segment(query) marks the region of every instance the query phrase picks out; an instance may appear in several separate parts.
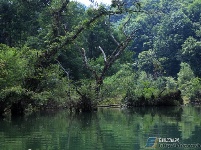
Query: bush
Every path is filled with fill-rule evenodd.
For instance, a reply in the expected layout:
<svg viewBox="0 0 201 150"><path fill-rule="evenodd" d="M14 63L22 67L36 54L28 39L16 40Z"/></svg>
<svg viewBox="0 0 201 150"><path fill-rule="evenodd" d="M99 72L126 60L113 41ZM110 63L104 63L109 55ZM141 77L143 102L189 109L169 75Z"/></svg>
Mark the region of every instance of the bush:
<svg viewBox="0 0 201 150"><path fill-rule="evenodd" d="M11 48L0 43L0 105L1 103L0 110L0 115L7 109L11 109L12 114L12 109L17 111L13 111L14 114L20 113L19 114L25 113L23 111L29 106L41 108L39 107L55 107L64 105L67 100L69 96L70 86L70 80L63 76L63 73L58 64L50 65L49 67L45 68L40 67L36 68L35 65L37 63L37 59L40 54L40 52L36 50L32 50L26 47L22 48L23 49ZM17 109L17 107L22 107L21 109Z"/></svg>
<svg viewBox="0 0 201 150"><path fill-rule="evenodd" d="M196 77L195 76L192 70L191 69L189 64L185 63L181 63L181 68L179 73L178 74L178 84L179 88L181 91L183 96L187 97L189 100L194 101L196 98L199 99L201 98L200 96L201 90L201 82L200 78Z"/></svg>
<svg viewBox="0 0 201 150"><path fill-rule="evenodd" d="M127 107L142 106L172 106L179 105L183 104L183 100L181 98L181 93L182 92L178 91L176 82L173 78L169 77L160 77L156 78L151 75L146 73L147 72L142 71L141 73L140 71L136 77L135 75L133 87L127 90L127 93L124 99L123 98L123 102Z"/></svg>

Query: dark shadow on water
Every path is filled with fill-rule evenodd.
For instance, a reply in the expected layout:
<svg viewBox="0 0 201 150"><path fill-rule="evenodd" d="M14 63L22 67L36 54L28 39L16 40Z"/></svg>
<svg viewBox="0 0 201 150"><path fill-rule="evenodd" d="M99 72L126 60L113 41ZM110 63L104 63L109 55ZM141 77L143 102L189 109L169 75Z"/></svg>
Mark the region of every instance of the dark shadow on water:
<svg viewBox="0 0 201 150"><path fill-rule="evenodd" d="M144 115L150 114L153 118L155 115L169 117L174 117L178 120L181 120L182 112L183 112L183 108L181 107L136 107L132 109L127 109L123 110L124 113L135 114L137 114L143 117L144 117Z"/></svg>
<svg viewBox="0 0 201 150"><path fill-rule="evenodd" d="M96 112L92 113L90 112L84 112L86 113L81 113L75 114L77 113L73 114L74 121L78 122L83 130L84 129L85 129L91 126L92 125L92 121L96 118Z"/></svg>

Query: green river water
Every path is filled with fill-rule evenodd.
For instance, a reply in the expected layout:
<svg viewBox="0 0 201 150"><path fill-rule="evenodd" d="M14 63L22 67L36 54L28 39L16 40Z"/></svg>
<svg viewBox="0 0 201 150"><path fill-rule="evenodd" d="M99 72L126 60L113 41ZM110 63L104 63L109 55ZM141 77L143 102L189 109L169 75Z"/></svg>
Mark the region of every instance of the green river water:
<svg viewBox="0 0 201 150"><path fill-rule="evenodd" d="M0 150L136 150L151 149L153 148L146 147L148 138L153 137L161 138L165 139L170 138L180 140L175 142L161 143L158 139L156 149L167 149L167 144L186 144L191 144L191 147L173 147L168 149L190 149L188 150L194 149L201 150L201 148L194 146L200 144L201 144L201 107L193 107L187 106L185 107L174 107L152 108L136 108L131 110L115 108L99 108L97 112L92 113L70 114L67 110L57 111L58 112L52 111L40 112L21 118L5 119L0 120Z"/></svg>

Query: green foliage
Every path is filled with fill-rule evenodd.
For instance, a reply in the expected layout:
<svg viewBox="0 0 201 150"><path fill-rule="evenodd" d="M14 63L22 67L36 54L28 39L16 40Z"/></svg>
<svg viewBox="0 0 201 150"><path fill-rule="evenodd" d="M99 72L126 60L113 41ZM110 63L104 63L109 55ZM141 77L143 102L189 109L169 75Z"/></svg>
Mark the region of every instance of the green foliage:
<svg viewBox="0 0 201 150"><path fill-rule="evenodd" d="M33 93L25 88L24 86L25 80L27 77L33 73L33 64L29 63L31 62L33 63L35 59L36 55L35 50L31 50L27 48L20 49L16 48L11 48L5 45L1 44L0 45L0 96L0 100L2 107L1 105L0 112L3 113L7 109L12 108L12 105L18 103L23 103L23 107L26 108L27 104L27 103L31 103L29 98L30 98Z"/></svg>
<svg viewBox="0 0 201 150"><path fill-rule="evenodd" d="M147 73L157 76L161 74L163 69L161 63L163 59L162 58L158 59L155 52L152 50L147 50L149 51L144 51L140 53L139 52L138 58L138 62L137 66L139 69L140 70L146 71Z"/></svg>
<svg viewBox="0 0 201 150"><path fill-rule="evenodd" d="M69 81L65 76L64 78L62 72L58 65L52 65L46 69L38 68L36 69L34 65L37 61L37 56L39 58L40 52L36 50L32 50L26 47L21 49L11 48L5 45L1 44L0 47L0 91L1 89L0 96L0 101L4 102L5 107L1 109L9 108L13 103L15 103L19 101L23 101L24 107L28 107L29 104L36 106L45 106L51 99L52 103L56 103L54 102L60 103L59 105L63 104L67 99L67 91L69 91ZM33 91L34 83L29 79L35 79L35 81L40 81L40 83ZM36 75L35 76L35 72L40 70L40 74ZM29 80L30 84L26 84Z"/></svg>
<svg viewBox="0 0 201 150"><path fill-rule="evenodd" d="M151 62L153 62L153 55L151 58L145 57L144 59L143 56L148 55L148 52L151 51L154 53L154 58L161 63L155 63L159 64L166 76L172 76L176 77L176 76L179 71L179 67L180 61L178 52L182 49L182 45L187 38L191 36L195 35L194 31L199 32L198 25L199 24L196 20L197 26L191 19L190 14L187 7L193 3L190 1L183 1L185 0L173 1L160 0L156 1L143 1L143 8L150 13L148 15L144 14L134 15L131 17L130 21L126 24L125 31L137 30L136 33L136 37L132 44L131 49L137 53L136 59L143 63L142 66L139 64L140 68L144 67L148 69L142 69L149 73L153 70L153 66ZM120 20L121 23L125 22L125 20ZM199 13L199 9L196 9L198 13Z"/></svg>
<svg viewBox="0 0 201 150"><path fill-rule="evenodd" d="M196 76L197 76L201 77L201 69L199 68L201 61L201 52L200 54L201 46L201 42L192 37L189 37L184 43L182 46L182 49L180 51L180 59L184 62L190 63L189 64L194 72Z"/></svg>
<svg viewBox="0 0 201 150"><path fill-rule="evenodd" d="M195 76L192 70L191 69L189 64L185 63L181 63L181 68L179 73L178 74L178 84L179 88L184 96L191 100L195 99L195 98L200 95L199 94L201 90L201 85L200 78L196 77Z"/></svg>
<svg viewBox="0 0 201 150"><path fill-rule="evenodd" d="M30 82L30 86L26 88L28 88L31 92L32 90L32 94L30 98L31 99L34 101L34 105L42 107L65 107L65 102L70 98L68 94L69 93L70 93L72 87L71 82L67 76L63 76L63 72L60 67L59 65L55 64L56 65L51 65L47 68L39 69L35 70L40 72L40 73L36 75L33 74L27 77L26 80ZM33 81L38 82L37 85L33 90L33 85L31 85Z"/></svg>
<svg viewBox="0 0 201 150"><path fill-rule="evenodd" d="M6 99L6 103L11 104L13 104L11 103L19 100L22 98L22 94L23 96L26 92L26 89L24 89L20 86L12 86L14 87L6 88L2 89L0 93L1 96L0 99L5 101Z"/></svg>
<svg viewBox="0 0 201 150"><path fill-rule="evenodd" d="M179 62L177 59L176 55L184 41L188 36L192 35L192 24L189 18L180 10L176 11L178 12L173 12L169 15L166 15L162 21L160 26L158 28L157 38L155 42L154 43L154 47L156 50L157 55L158 53L158 57L164 57L169 58L161 65L163 65L167 75L175 76L176 74L179 70Z"/></svg>
<svg viewBox="0 0 201 150"><path fill-rule="evenodd" d="M181 94L178 90L176 81L172 78L168 77L164 78L165 77L160 77L156 78L149 74L143 71L141 71L136 74L134 78L132 86L128 88L127 86L127 89L125 97L122 102L128 107L139 106L160 106L179 105L183 103L183 101L180 94Z"/></svg>
<svg viewBox="0 0 201 150"><path fill-rule="evenodd" d="M173 93L180 89L183 95L190 99L199 98L201 69L200 70L201 56L200 51L201 47L200 40L201 35L200 14L200 1L182 0L175 1L171 0L161 0L145 1L138 3L128 0L126 5L122 5L122 1L112 1L112 6L110 11L121 11L125 15L120 15L116 18L111 15L108 17L106 12L108 8L102 5L97 8L87 8L78 2L70 1L66 8L61 8L65 1L61 0L36 0L38 1L1 0L0 5L0 43L0 100L4 101L10 105L25 98L29 101L25 103L33 104L41 107L52 104L59 105L65 105L67 100L78 100L79 95L72 83L76 83L78 91L89 98L93 101L100 96L103 101L110 103L119 103L124 97L129 96L135 101L142 100L144 104L153 102L158 97L166 95L167 99L169 93ZM104 75L104 84L100 89L100 95L96 93L97 88L96 84L93 80L94 76L83 64L83 59L79 52L82 47L86 49L86 55L89 64L99 75L104 67L104 61L103 56L99 48L100 45L105 53L108 59L121 41L125 40L125 35L134 31L136 31L132 42L127 49ZM147 11L149 15L142 13L130 14L132 9L136 11L143 10ZM124 12L130 8L130 12L126 14ZM14 46L14 49L5 45ZM90 19L94 20L89 24ZM100 15L98 19L94 18ZM178 75L177 80L174 78ZM102 17L100 13L104 14ZM181 70L179 66L181 63Z"/></svg>
<svg viewBox="0 0 201 150"><path fill-rule="evenodd" d="M166 83L166 88L165 86L167 93L176 91L178 88L178 84L176 80L172 77L165 77Z"/></svg>
<svg viewBox="0 0 201 150"><path fill-rule="evenodd" d="M195 77L193 72L190 67L189 64L185 63L181 63L181 68L179 73L178 74L178 84L181 85L186 83L186 81L190 81L191 79Z"/></svg>
<svg viewBox="0 0 201 150"><path fill-rule="evenodd" d="M192 3L188 6L188 10L189 18L194 22L199 22L200 20L201 15L200 11L201 3L199 0L194 0L196 1L192 1L194 2Z"/></svg>
<svg viewBox="0 0 201 150"><path fill-rule="evenodd" d="M133 92L136 97L142 97L142 96L148 99L150 99L152 96L153 95L157 96L160 91L157 86L161 86L156 83L160 83L159 78L156 80L154 80L154 79L151 75L146 73L147 72L142 71L140 72L139 73L134 80L135 84L136 83L132 89ZM162 86L161 89L163 88Z"/></svg>
<svg viewBox="0 0 201 150"><path fill-rule="evenodd" d="M24 79L27 73L26 68L27 61L23 58L20 56L22 56L18 49L8 47L8 46L1 44L0 45L0 82L0 89L3 89L9 87L18 85L22 85Z"/></svg>
<svg viewBox="0 0 201 150"><path fill-rule="evenodd" d="M156 105L181 105L179 104L183 101L180 102L179 93L175 92L178 90L177 85L177 83L173 78L169 77L166 78L162 77L155 78L151 75L143 71L137 73L133 73L133 71L129 69L129 66L123 66L123 68L114 75L105 79L103 88L102 89L103 100L102 104L109 104L113 103L117 104L118 103L122 103L122 102L126 104L131 103L136 103L132 106ZM170 98L169 94L171 95L172 93L172 98ZM160 100L158 101L161 97L161 102Z"/></svg>
<svg viewBox="0 0 201 150"><path fill-rule="evenodd" d="M103 101L102 103L120 103L121 99L125 96L127 89L133 87L132 84L133 84L133 80L135 73L132 71L131 66L130 64L124 64L117 67L119 67L119 71L113 75L105 78L103 88L102 86L101 93L101 97Z"/></svg>
<svg viewBox="0 0 201 150"><path fill-rule="evenodd" d="M97 100L95 99L99 97L97 97L98 92L97 94L95 90L96 86L96 85L94 81L89 79L83 79L76 83L76 87L79 92L87 97L91 99L92 102L94 102ZM77 98L79 97L78 93L75 94L77 94Z"/></svg>
<svg viewBox="0 0 201 150"><path fill-rule="evenodd" d="M38 1L29 1L11 0L9 1L5 0L1 0L0 5L0 15L1 13L0 21L0 28L4 30L0 30L0 34L2 38L0 38L0 43L6 44L10 46L15 46L23 47L26 41L29 36L36 36L38 33L39 28L38 15L42 10L43 9L45 4L42 0Z"/></svg>

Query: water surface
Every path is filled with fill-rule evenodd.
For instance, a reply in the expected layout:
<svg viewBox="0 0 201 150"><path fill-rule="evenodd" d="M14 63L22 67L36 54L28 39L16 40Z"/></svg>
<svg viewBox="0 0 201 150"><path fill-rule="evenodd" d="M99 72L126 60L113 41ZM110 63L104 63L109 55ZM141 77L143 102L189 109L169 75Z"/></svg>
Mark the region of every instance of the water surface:
<svg viewBox="0 0 201 150"><path fill-rule="evenodd" d="M0 149L3 150L29 150L27 149L36 150L140 150L147 149L145 147L148 137L169 138L179 138L179 143L190 144L194 144L201 143L201 107L165 107L163 108L136 108L132 110L121 109L101 108L97 112L80 114L70 114L67 110L56 112L51 111L36 113L26 117L3 120L0 120ZM166 148L161 148L157 145L157 149L168 149ZM174 149L185 149L183 148L171 148ZM193 148L184 148L188 150Z"/></svg>

